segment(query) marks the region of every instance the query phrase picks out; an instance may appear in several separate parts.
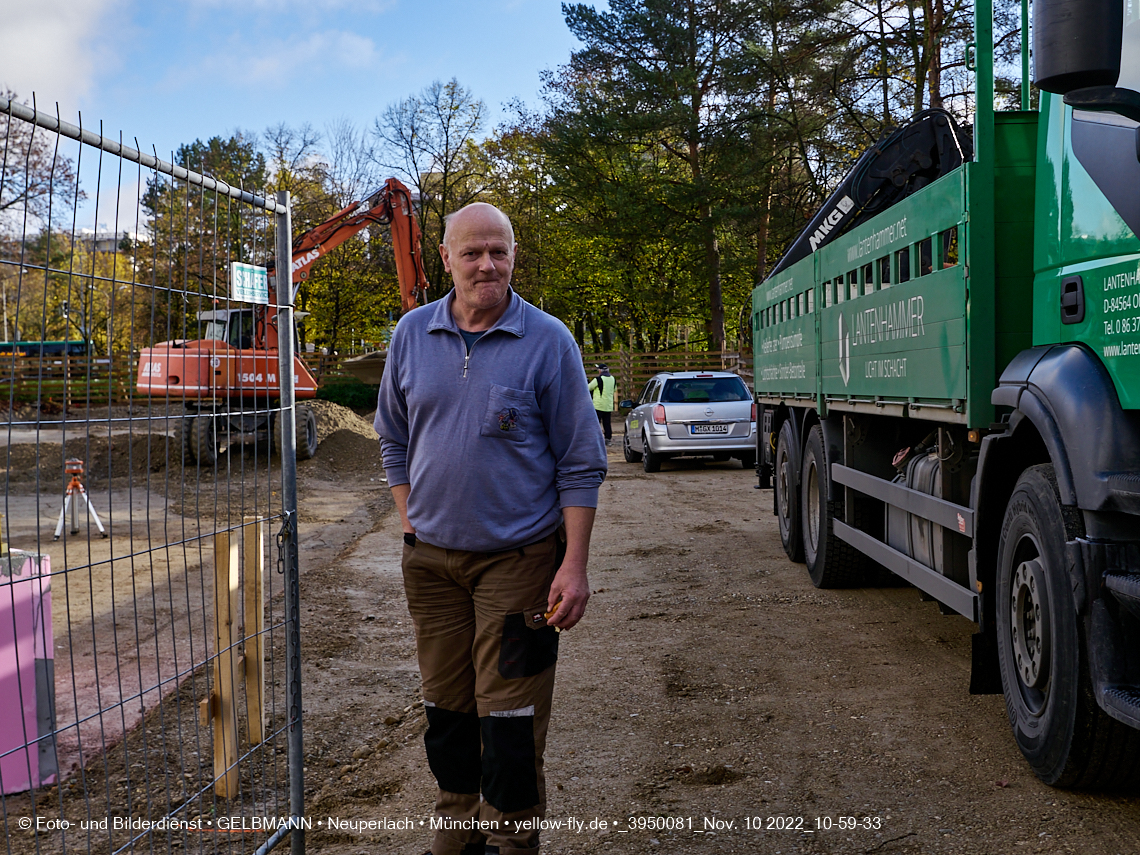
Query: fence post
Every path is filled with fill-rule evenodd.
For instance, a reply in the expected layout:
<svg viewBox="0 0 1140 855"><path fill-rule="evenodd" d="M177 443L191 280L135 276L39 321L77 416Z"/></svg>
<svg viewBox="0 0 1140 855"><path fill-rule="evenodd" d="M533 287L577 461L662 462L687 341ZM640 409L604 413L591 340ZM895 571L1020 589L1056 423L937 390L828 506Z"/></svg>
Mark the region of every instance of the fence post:
<svg viewBox="0 0 1140 855"><path fill-rule="evenodd" d="M631 352L624 350L619 350L619 373L621 377L623 386L623 394L622 398L628 400L633 399L635 392L633 378L633 358Z"/></svg>
<svg viewBox="0 0 1140 855"><path fill-rule="evenodd" d="M231 539L231 532L218 532L214 538L214 627L215 657L213 669L213 690L206 705L213 728L215 792L220 798L233 799L238 795L239 787L236 682L236 623L234 619L234 600L238 586L239 558L239 544Z"/></svg>
<svg viewBox="0 0 1140 855"><path fill-rule="evenodd" d="M277 539L284 571L286 638L286 698L288 721L289 814L299 820L304 816L304 796L300 638L299 627L299 573L297 527L297 487L294 372L294 328L292 271L292 237L290 195L288 191L278 191L276 200L286 210L276 215L276 280L279 351L280 409L279 413L283 524ZM305 841L303 823L298 822L291 832L291 855L305 855Z"/></svg>
<svg viewBox="0 0 1140 855"><path fill-rule="evenodd" d="M259 516L246 516L243 528L243 590L244 680L247 711L249 742L252 747L260 744L264 738L264 656L263 645L264 611L263 604L264 544L265 520Z"/></svg>

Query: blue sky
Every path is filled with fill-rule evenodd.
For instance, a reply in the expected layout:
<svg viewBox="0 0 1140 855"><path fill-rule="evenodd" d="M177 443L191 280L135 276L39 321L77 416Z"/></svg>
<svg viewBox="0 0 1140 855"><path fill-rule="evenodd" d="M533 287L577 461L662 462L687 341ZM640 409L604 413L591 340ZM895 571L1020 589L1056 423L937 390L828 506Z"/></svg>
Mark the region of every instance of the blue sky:
<svg viewBox="0 0 1140 855"><path fill-rule="evenodd" d="M273 124L311 124L318 130L342 118L367 128L386 106L436 81L454 77L488 105L488 130L508 115L503 106L515 97L535 108L539 103L540 71L562 65L579 44L566 28L558 0L203 0L0 0L0 85L29 100L34 90L40 110L54 110L58 101L62 118L75 123L80 110L86 128L102 121L105 135L138 140L139 147L165 158L181 143L240 130L260 133Z"/></svg>

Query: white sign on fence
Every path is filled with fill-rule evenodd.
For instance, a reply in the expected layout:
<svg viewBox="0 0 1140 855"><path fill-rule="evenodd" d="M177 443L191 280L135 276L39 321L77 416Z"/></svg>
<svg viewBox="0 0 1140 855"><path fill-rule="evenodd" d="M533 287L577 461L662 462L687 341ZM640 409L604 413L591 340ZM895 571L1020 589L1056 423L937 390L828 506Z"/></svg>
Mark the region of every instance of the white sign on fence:
<svg viewBox="0 0 1140 855"><path fill-rule="evenodd" d="M268 296L267 268L234 262L231 265L231 299L235 301L267 305L269 301Z"/></svg>

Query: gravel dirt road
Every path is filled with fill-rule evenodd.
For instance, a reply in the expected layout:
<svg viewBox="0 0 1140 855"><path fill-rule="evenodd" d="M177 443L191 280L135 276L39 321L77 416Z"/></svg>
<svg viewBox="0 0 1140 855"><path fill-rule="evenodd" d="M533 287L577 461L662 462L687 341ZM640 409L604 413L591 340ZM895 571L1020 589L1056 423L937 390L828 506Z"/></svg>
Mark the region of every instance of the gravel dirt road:
<svg viewBox="0 0 1140 855"><path fill-rule="evenodd" d="M552 855L595 853L1002 853L1034 852L1133 853L1140 847L1140 800L1129 794L1086 794L1054 790L1038 783L1014 746L1001 697L968 695L971 623L943 615L911 587L820 592L780 550L770 491L754 490L755 477L736 463L671 462L653 476L624 461L616 444L601 499L591 558L592 597L584 622L563 636L547 764L549 815L542 847ZM310 851L340 855L381 852L423 855L434 786L424 758L414 642L400 582L400 527L383 484L358 479L356 510L349 514L347 485L340 483L337 507L322 511L320 479L302 485L302 529L324 545L320 553L303 553L306 780ZM351 517L352 539L332 535L345 513Z"/></svg>

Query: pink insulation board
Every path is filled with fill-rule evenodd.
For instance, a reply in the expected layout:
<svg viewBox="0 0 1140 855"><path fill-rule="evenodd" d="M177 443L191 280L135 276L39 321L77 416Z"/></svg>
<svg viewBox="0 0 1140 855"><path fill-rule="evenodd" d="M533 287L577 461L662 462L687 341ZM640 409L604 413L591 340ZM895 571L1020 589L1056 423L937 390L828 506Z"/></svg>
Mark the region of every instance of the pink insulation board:
<svg viewBox="0 0 1140 855"><path fill-rule="evenodd" d="M9 794L55 783L58 771L55 744L53 633L51 619L51 595L50 556L13 550L8 556L0 556L0 793Z"/></svg>

